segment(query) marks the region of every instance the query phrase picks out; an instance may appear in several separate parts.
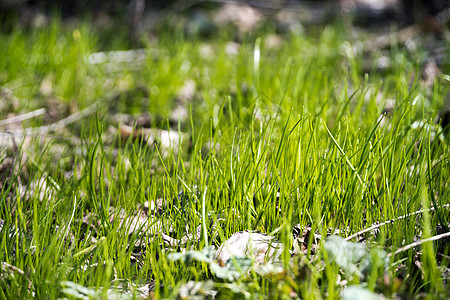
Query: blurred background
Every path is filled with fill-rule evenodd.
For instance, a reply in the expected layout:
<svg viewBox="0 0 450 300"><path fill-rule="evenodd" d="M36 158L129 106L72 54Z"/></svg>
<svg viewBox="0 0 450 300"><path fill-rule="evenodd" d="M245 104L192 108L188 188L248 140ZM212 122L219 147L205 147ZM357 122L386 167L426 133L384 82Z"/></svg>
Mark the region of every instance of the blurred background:
<svg viewBox="0 0 450 300"><path fill-rule="evenodd" d="M25 112L42 107L39 96L47 100L49 111L55 110L54 117L47 119L50 123L91 104L93 98L101 98L114 87L120 87L120 95L133 90L132 96L115 96L121 99L135 99L124 104L122 109L128 113L146 111L156 115L154 125L169 116L172 109L182 107L179 99L192 98L195 93L186 91L198 91L205 80L197 80L196 69L192 68L192 74L176 77L186 58L184 41L194 41L191 47L198 48L199 57L190 57L196 62L220 55L219 48L226 52L223 64L216 66L215 70L219 75L216 85L224 87L211 97L213 106L221 96L238 91L239 97L252 99L251 84L240 77L231 89L225 83L235 81L224 78L229 71L230 57L238 55L240 46L248 47L246 54L250 57L254 41L263 36L266 51L283 49L291 36L309 37L312 41L329 40L329 57L360 54L352 79L357 83L363 74L385 78L397 69L417 75L416 67L420 67L420 77L427 89L432 89L434 80L439 76L450 72L450 62L448 54L450 35L448 29L450 17L449 0L317 0L313 1L291 0L209 0L18 0L0 0L0 35L5 46L0 56L9 58L0 63L0 84L12 91L15 86L21 86L17 90L26 101L13 101L2 94L6 104L0 107L0 117L18 110ZM89 81L95 88L88 86L81 70L92 66L106 68ZM443 125L449 124L450 96L441 112ZM75 103L62 110L48 101L49 95L55 95L55 103ZM140 108L141 99L157 93L157 101L151 101ZM140 72L149 72L144 79L132 78ZM25 74L35 74L39 79L23 79ZM405 68L403 56L412 62ZM299 55L293 47L289 56ZM165 62L162 50L169 50ZM161 67L161 73L156 73L150 70ZM20 103L14 110L9 103ZM142 63L147 62L146 71L142 71ZM336 62L330 62L327 66L335 67Z"/></svg>
<svg viewBox="0 0 450 300"><path fill-rule="evenodd" d="M316 25L329 23L340 17L357 26L378 28L390 26L394 23L401 27L419 23L421 30L435 34L443 34L444 25L449 19L448 7L450 2L446 0L319 0L312 1L292 0L215 0L211 1L199 0L68 0L61 1L52 0L0 0L0 24L2 32L6 33L18 25L25 30L48 25L50 17L59 16L68 24L80 21L89 21L105 33L118 34L117 30L129 40L131 46L137 46L142 33L150 36L156 32L161 24L171 18L184 22L187 32L198 33L204 37L213 36L224 23L234 23L239 32L245 32L253 29L264 20L273 21L278 31L300 30L300 26Z"/></svg>

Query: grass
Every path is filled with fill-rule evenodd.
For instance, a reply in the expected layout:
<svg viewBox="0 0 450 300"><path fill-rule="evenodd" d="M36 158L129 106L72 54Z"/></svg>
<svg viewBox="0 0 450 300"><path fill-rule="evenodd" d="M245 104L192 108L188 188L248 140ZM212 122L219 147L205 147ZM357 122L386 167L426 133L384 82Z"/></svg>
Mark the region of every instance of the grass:
<svg viewBox="0 0 450 300"><path fill-rule="evenodd" d="M36 127L48 124L92 105L97 105L97 112L55 132L14 136L16 149L4 146L0 154L1 169L0 220L1 298L113 297L113 291L124 297L141 298L139 287L151 290L150 297L183 298L187 292L207 295L218 291L217 297L273 298L298 297L303 299L340 298L343 290L406 298L422 293L428 297L448 297L448 243L430 242L392 256L385 255L417 240L436 236L439 225L448 233L449 215L449 149L448 138L435 120L447 97L449 88L448 69L436 78L431 88L421 84L422 60L428 53L420 48L412 53L394 45L388 54L392 64L382 73L374 65L364 72L365 55L354 52L348 34L339 24L324 27L318 36L288 34L279 48L270 48L265 44L271 29L243 37L237 44L230 42L231 33L225 30L218 38L205 41L176 29L161 35L157 41L145 41L145 58L137 63L111 61L94 65L89 59L92 53L117 48L121 41L101 41L101 36L88 26L62 29L57 21L48 28L26 32L18 30L0 36L0 84L4 92L0 119L7 119L9 113L21 114L44 107L47 114L23 122L22 127ZM197 261L172 260L168 255L185 249L200 250L218 246L234 233L243 230L254 230L275 235L285 247L282 257L283 272L262 274L253 270L230 281L219 276L207 254ZM307 226L322 236L337 228L343 238L379 222L386 222L431 206L436 210L401 219L379 228L376 235L366 235L366 244L336 242L338 246L362 252L369 267L363 270L362 263L351 262L348 269L338 260L349 253L335 254L332 241L320 239L317 252L290 254L295 242L292 233L295 226ZM134 139L120 130L143 113L149 113L156 143L148 143L143 134ZM160 232L177 239L196 234L201 229L200 238L189 238L186 246L167 246ZM143 213L142 204L147 201L162 204L162 208ZM171 113L180 106L186 111L185 117L173 118ZM149 223L142 227L132 224L140 216ZM171 135L170 146L165 147L164 134ZM3 142L11 140L8 134L2 133ZM311 239L307 245L310 250L316 242ZM380 50L373 57L384 55Z"/></svg>

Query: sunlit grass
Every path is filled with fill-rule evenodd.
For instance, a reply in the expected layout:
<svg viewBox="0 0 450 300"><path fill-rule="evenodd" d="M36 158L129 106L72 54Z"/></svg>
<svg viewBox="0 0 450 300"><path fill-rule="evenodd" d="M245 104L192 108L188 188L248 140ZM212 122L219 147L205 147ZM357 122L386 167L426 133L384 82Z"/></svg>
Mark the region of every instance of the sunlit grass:
<svg viewBox="0 0 450 300"><path fill-rule="evenodd" d="M0 113L2 120L10 113L23 113L43 107L51 109L50 97L68 106L61 118L98 102L98 112L44 138L38 134L30 141L21 136L14 138L19 149L0 152L0 162L13 157L14 172L5 170L0 201L0 219L5 220L0 235L0 261L19 268L23 273L2 267L0 296L4 298L28 297L59 298L68 281L100 291L95 297L105 296L111 286L119 287L120 280L134 284L150 283L155 297L175 297L184 282L214 279L220 296L283 297L292 292L305 299L339 297L341 290L335 283L342 274L335 263L321 264L321 258L328 263L326 252L312 257L294 257L292 264L288 250L283 255L285 272L277 278L259 276L255 272L231 284L215 278L205 263L195 262L189 265L168 260L167 253L180 251L180 247L168 247L156 232L162 232L178 239L202 229L201 238L187 242L187 247L199 250L212 245L216 247L238 230L254 230L274 234L287 248L292 250L294 225L310 226L326 237L327 229L340 229L344 237L370 226L425 208L442 206L449 203L449 149L439 125L434 122L448 92L449 83L444 76L436 78L433 88L429 89L420 84L421 65L402 49L392 49L392 65L386 74L363 74L364 56L352 52L348 37L339 25L326 26L319 37L293 35L285 37L279 49L266 48L264 32L234 44L224 39L206 41L171 32L148 44L142 61L118 63L114 60L96 64L89 60L90 55L101 50L88 26L62 30L56 22L49 29L0 35L0 85L15 96L18 102ZM423 274L416 270L413 250L391 257L389 269L385 270L381 261L364 278L352 277L349 285L360 284L388 297L425 291L436 296L446 294L438 265L446 265L447 258L435 258L436 247L429 243L421 247ZM373 252L379 247L389 253L415 241L418 236L425 238L435 235L438 224L448 229L448 207L420 217L407 218L382 227L377 237L368 239ZM121 139L119 123L130 115L135 118L144 113L150 113L152 127L180 133L179 147L163 147L163 142L147 145L144 140ZM129 234L131 220L141 213L140 204L159 199L163 202L162 212L149 212L148 225ZM401 262L410 276L396 285L396 270ZM187 116L169 123L172 112L181 105ZM24 126L38 126L52 121L40 119L25 122ZM386 283L384 271L391 280Z"/></svg>

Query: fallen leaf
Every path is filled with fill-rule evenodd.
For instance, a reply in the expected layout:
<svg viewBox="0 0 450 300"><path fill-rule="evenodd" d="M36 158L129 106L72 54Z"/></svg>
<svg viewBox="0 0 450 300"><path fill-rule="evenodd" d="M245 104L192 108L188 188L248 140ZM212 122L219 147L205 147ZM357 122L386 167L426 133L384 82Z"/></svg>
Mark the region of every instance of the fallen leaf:
<svg viewBox="0 0 450 300"><path fill-rule="evenodd" d="M279 261L284 245L276 241L275 237L265 234L257 232L246 231L234 233L231 237L220 246L216 254L215 258L221 266L225 266L228 261L233 257L249 257L255 260L256 262L261 264L268 261L273 262Z"/></svg>
<svg viewBox="0 0 450 300"><path fill-rule="evenodd" d="M210 280L206 281L202 281L198 282L194 281L190 281L180 287L179 292L179 299L202 299L211 297L213 300L217 292L214 288L214 282Z"/></svg>
<svg viewBox="0 0 450 300"><path fill-rule="evenodd" d="M370 300L378 300L385 299L384 297L378 294L376 294L361 286L352 286L345 288L342 294L342 299L345 300L357 300L361 299Z"/></svg>

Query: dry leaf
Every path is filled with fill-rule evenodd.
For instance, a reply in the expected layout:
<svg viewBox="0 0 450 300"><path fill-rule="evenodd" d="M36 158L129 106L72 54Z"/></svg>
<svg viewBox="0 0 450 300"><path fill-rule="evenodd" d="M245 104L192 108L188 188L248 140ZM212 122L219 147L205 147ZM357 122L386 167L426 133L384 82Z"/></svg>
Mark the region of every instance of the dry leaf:
<svg viewBox="0 0 450 300"><path fill-rule="evenodd" d="M263 263L267 261L275 262L278 261L283 250L283 244L276 241L275 237L265 234L257 232L250 232L246 230L241 232L234 233L231 237L220 246L216 253L215 258L221 266L224 266L231 257L242 257L247 256L253 259L258 263Z"/></svg>

